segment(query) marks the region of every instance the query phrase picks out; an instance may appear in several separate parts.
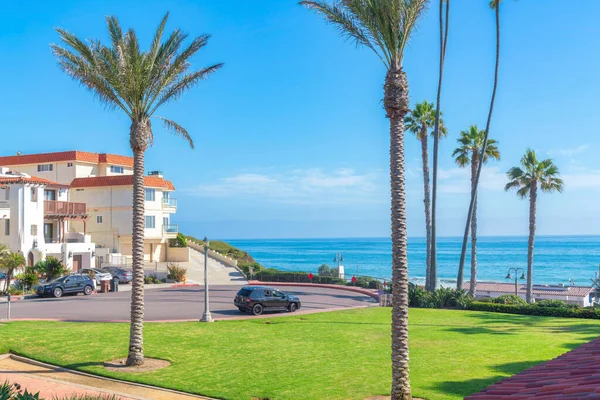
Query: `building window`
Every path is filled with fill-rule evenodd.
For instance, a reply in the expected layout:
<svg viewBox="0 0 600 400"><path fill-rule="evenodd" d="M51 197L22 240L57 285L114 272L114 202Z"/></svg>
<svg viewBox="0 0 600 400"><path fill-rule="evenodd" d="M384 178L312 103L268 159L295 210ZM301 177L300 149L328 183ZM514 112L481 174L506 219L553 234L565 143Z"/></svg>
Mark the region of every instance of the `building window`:
<svg viewBox="0 0 600 400"><path fill-rule="evenodd" d="M31 202L37 202L37 189L35 188L31 188Z"/></svg>
<svg viewBox="0 0 600 400"><path fill-rule="evenodd" d="M148 201L155 201L155 189L146 189L145 192L145 200Z"/></svg>
<svg viewBox="0 0 600 400"><path fill-rule="evenodd" d="M118 173L120 174L124 173L124 168L120 166L112 166L111 164L110 168L110 172L113 173Z"/></svg>
<svg viewBox="0 0 600 400"><path fill-rule="evenodd" d="M31 225L31 235L33 236L37 236L37 225L33 224L35 225Z"/></svg>
<svg viewBox="0 0 600 400"><path fill-rule="evenodd" d="M73 163L72 162L68 162L67 165L67 167L72 167L73 165Z"/></svg>
<svg viewBox="0 0 600 400"><path fill-rule="evenodd" d="M101 223L103 223L103 217L101 216L97 216L96 218L96 222L100 224Z"/></svg>
<svg viewBox="0 0 600 400"><path fill-rule="evenodd" d="M53 164L43 164L41 165L37 165L37 171L40 172L49 171L53 171Z"/></svg>
<svg viewBox="0 0 600 400"><path fill-rule="evenodd" d="M5 236L9 236L10 234L10 221L9 219L5 219L4 222L4 232Z"/></svg>
<svg viewBox="0 0 600 400"><path fill-rule="evenodd" d="M169 217L163 217L163 226L165 226L169 225Z"/></svg>
<svg viewBox="0 0 600 400"><path fill-rule="evenodd" d="M9 200L10 196L10 186L6 186L4 190L5 192L5 200Z"/></svg>
<svg viewBox="0 0 600 400"><path fill-rule="evenodd" d="M145 219L145 227L148 229L154 229L155 227L155 216L146 216Z"/></svg>

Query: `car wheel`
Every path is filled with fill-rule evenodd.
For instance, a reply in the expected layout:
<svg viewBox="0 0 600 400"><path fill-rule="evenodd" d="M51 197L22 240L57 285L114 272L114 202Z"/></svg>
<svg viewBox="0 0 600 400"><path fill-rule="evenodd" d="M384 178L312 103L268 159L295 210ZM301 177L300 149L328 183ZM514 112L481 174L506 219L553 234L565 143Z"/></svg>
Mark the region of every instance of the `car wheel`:
<svg viewBox="0 0 600 400"><path fill-rule="evenodd" d="M260 304L255 304L252 309L252 311L254 315L260 315L262 314L264 309L262 305Z"/></svg>
<svg viewBox="0 0 600 400"><path fill-rule="evenodd" d="M53 296L56 298L60 298L63 294L63 290L61 288L57 287L58 288L55 288L53 292Z"/></svg>
<svg viewBox="0 0 600 400"><path fill-rule="evenodd" d="M295 303L290 303L288 307L289 312L295 312L297 309L297 304Z"/></svg>
<svg viewBox="0 0 600 400"><path fill-rule="evenodd" d="M92 286L88 285L86 287L85 285L84 292L83 290L84 295L89 295L91 294L93 290Z"/></svg>
<svg viewBox="0 0 600 400"><path fill-rule="evenodd" d="M242 308L243 307L238 307L239 311L242 312L246 312L246 309Z"/></svg>

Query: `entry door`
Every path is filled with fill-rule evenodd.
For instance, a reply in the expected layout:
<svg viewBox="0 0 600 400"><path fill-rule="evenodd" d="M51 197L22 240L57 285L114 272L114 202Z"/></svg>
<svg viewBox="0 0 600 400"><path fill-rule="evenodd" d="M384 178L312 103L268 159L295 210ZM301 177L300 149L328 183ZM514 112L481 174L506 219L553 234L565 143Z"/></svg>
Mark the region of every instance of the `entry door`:
<svg viewBox="0 0 600 400"><path fill-rule="evenodd" d="M48 243L53 243L54 240L53 235L53 224L51 223L44 223L44 234L45 242Z"/></svg>
<svg viewBox="0 0 600 400"><path fill-rule="evenodd" d="M73 271L78 271L81 269L82 261L82 255L73 255Z"/></svg>
<svg viewBox="0 0 600 400"><path fill-rule="evenodd" d="M56 199L56 191L54 190L44 190L44 200L49 201L55 201Z"/></svg>

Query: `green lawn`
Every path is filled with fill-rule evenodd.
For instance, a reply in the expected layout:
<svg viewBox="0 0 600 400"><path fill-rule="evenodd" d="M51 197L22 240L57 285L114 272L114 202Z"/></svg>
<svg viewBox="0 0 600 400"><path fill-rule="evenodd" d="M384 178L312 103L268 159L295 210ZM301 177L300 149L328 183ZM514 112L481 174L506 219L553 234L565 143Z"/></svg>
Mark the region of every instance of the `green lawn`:
<svg viewBox="0 0 600 400"><path fill-rule="evenodd" d="M14 322L0 325L0 354L11 351L43 361L100 374L227 399L364 399L374 395L389 394L390 380L390 308L371 308L271 319L218 322L212 324L190 323L149 323L145 329L146 356L171 360L172 366L160 371L130 375L106 372L100 364L104 361L126 356L128 325L107 323ZM410 336L413 395L429 399L457 399L481 389L499 379L556 356L596 337L600 331L600 321L540 317L446 310L410 309Z"/></svg>

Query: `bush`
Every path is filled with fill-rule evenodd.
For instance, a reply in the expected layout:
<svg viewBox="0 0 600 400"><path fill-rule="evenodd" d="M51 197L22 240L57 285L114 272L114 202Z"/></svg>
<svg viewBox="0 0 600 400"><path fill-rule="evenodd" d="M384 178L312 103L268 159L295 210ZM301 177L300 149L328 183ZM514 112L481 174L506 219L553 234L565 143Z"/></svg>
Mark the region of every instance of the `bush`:
<svg viewBox="0 0 600 400"><path fill-rule="evenodd" d="M431 297L431 293L416 285L412 283L409 283L408 295L409 297L409 307L426 308L431 308L432 306Z"/></svg>
<svg viewBox="0 0 600 400"><path fill-rule="evenodd" d="M473 297L466 291L461 289L456 290L454 289L441 287L432 293L425 290L423 288L409 282L409 289L408 293L409 297L409 307L428 308L450 308L467 309L473 301Z"/></svg>
<svg viewBox="0 0 600 400"><path fill-rule="evenodd" d="M182 248L188 247L187 246L187 240L185 236L181 233L178 233L177 237L173 239L169 239L169 247Z"/></svg>
<svg viewBox="0 0 600 400"><path fill-rule="evenodd" d="M177 281L175 282L179 282L183 281L183 279L187 272L187 268L185 268L178 265L180 264L174 263L169 263L167 266L168 275L167 273L167 279L171 279Z"/></svg>
<svg viewBox="0 0 600 400"><path fill-rule="evenodd" d="M377 287L377 281L373 278L364 276L360 276L356 278L356 282L355 283L349 282L346 284L349 286L358 286L362 288L371 288L376 289Z"/></svg>
<svg viewBox="0 0 600 400"><path fill-rule="evenodd" d="M36 271L42 275L49 281L50 281L66 274L68 271L61 261L54 257L48 256L45 260L37 262L34 267L35 271Z"/></svg>
<svg viewBox="0 0 600 400"><path fill-rule="evenodd" d="M526 301L519 296L514 294L505 294L493 299L493 303L500 304L510 304L523 305L527 304Z"/></svg>
<svg viewBox="0 0 600 400"><path fill-rule="evenodd" d="M596 319L600 319L600 309L589 308L547 307L534 304L527 304L523 305L511 304L483 303L485 302L473 301L467 309L476 311L499 312L503 313L529 315L573 318Z"/></svg>
<svg viewBox="0 0 600 400"><path fill-rule="evenodd" d="M19 282L19 285L23 287L29 291L35 285L39 282L39 277L35 271L34 267L26 267L24 272L16 276L16 278Z"/></svg>
<svg viewBox="0 0 600 400"><path fill-rule="evenodd" d="M558 300L540 300L533 303L537 306L540 307L561 308L579 308L579 306L575 304L569 304L564 301Z"/></svg>
<svg viewBox="0 0 600 400"><path fill-rule="evenodd" d="M307 283L311 282L308 278L308 272L294 272L280 271L275 269L269 268L254 275L259 281L266 282L286 282ZM330 284L337 284L346 285L346 280L335 277L314 275L311 283Z"/></svg>
<svg viewBox="0 0 600 400"><path fill-rule="evenodd" d="M151 276L146 276L144 279L144 283L147 284L156 284L161 283L161 280L156 277L158 276L154 275L149 275Z"/></svg>
<svg viewBox="0 0 600 400"><path fill-rule="evenodd" d="M18 383L12 383L5 381L0 387L0 400L43 400L45 398L39 397L39 393L34 394L29 392L26 388L24 391ZM56 397L52 399L56 400L116 400L119 398L114 395L91 395L86 394L82 395L72 395L60 398Z"/></svg>

